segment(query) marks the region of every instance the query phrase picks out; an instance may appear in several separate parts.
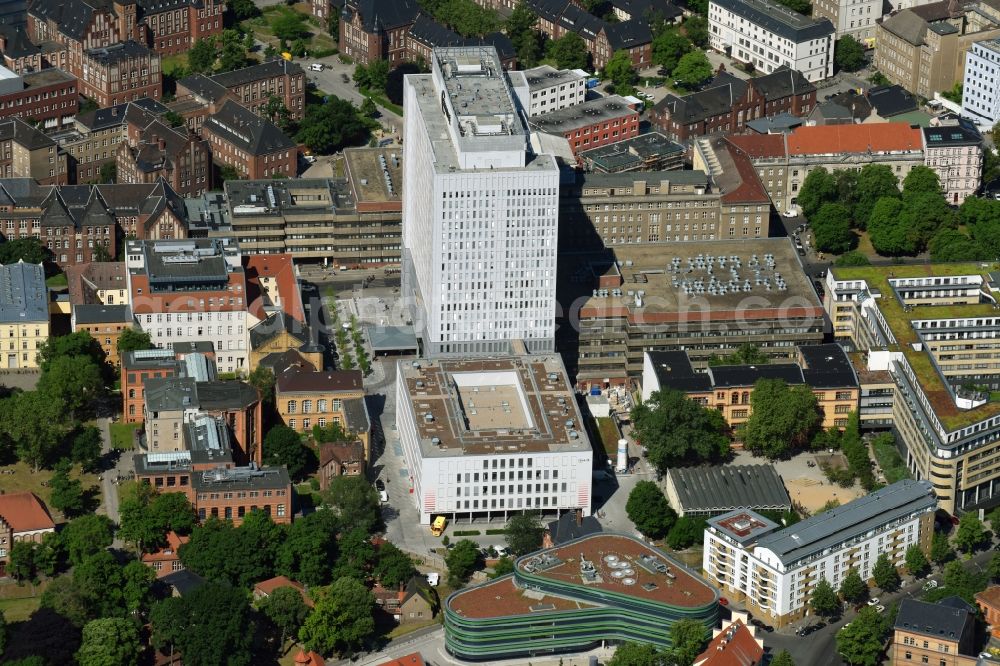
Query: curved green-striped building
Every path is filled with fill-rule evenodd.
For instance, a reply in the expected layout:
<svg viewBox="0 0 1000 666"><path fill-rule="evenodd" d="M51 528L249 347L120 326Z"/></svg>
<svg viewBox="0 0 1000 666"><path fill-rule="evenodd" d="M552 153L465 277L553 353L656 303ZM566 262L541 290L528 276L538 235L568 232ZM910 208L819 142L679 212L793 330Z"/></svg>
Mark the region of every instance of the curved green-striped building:
<svg viewBox="0 0 1000 666"><path fill-rule="evenodd" d="M454 593L444 603L446 647L453 656L470 661L585 651L607 642L642 641L669 648L671 626L679 619L696 619L710 628L717 623L719 593L690 570L657 549L626 535L600 534L585 537L517 559L514 574Z"/></svg>

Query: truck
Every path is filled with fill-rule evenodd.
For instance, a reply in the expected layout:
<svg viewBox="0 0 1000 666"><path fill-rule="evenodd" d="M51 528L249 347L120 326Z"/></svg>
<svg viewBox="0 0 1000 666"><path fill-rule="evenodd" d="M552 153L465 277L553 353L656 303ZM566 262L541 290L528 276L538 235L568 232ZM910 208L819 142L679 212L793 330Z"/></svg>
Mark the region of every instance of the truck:
<svg viewBox="0 0 1000 666"><path fill-rule="evenodd" d="M437 516L433 522L431 526L431 531L433 536L437 537L441 536L446 526L446 518L443 516Z"/></svg>

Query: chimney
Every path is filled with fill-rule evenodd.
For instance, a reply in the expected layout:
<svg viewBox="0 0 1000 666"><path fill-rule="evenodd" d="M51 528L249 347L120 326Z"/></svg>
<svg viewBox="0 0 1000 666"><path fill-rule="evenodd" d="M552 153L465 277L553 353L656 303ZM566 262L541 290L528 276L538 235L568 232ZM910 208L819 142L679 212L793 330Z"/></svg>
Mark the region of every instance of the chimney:
<svg viewBox="0 0 1000 666"><path fill-rule="evenodd" d="M156 141L157 143L158 149L162 151L165 150L165 139L160 137L156 137Z"/></svg>
<svg viewBox="0 0 1000 666"><path fill-rule="evenodd" d="M582 509L577 509L576 512L576 520L577 526L582 526Z"/></svg>

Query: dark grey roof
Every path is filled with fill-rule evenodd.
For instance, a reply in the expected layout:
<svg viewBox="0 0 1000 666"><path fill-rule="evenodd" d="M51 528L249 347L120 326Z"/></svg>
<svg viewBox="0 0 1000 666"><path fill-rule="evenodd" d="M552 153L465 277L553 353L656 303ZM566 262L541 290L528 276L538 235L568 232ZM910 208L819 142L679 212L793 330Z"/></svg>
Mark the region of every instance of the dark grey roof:
<svg viewBox="0 0 1000 666"><path fill-rule="evenodd" d="M155 120L156 116L165 113L168 109L156 102L144 98L135 102L129 102L81 114L76 117L76 122L92 131L96 131L120 125L128 121L144 126Z"/></svg>
<svg viewBox="0 0 1000 666"><path fill-rule="evenodd" d="M82 41L85 36L86 29L90 24L93 14L97 11L111 11L110 3L102 0L93 0L89 2L84 0L67 0L59 2L50 0L31 3L29 14L54 21L60 32L78 41Z"/></svg>
<svg viewBox="0 0 1000 666"><path fill-rule="evenodd" d="M417 0L349 0L345 5L344 13L350 15L356 12L360 14L364 31L372 33L399 27L412 23L421 9Z"/></svg>
<svg viewBox="0 0 1000 666"><path fill-rule="evenodd" d="M73 316L76 323L81 324L120 323L132 321L132 315L130 305L112 305L82 304L73 306Z"/></svg>
<svg viewBox="0 0 1000 666"><path fill-rule="evenodd" d="M803 345L798 348L804 362L802 373L805 382L813 388L834 388L857 387L859 383L852 364L841 346L831 343L818 345Z"/></svg>
<svg viewBox="0 0 1000 666"><path fill-rule="evenodd" d="M260 400L260 395L255 387L245 382L239 381L209 381L197 383L198 403L201 409L212 411L234 408L244 408Z"/></svg>
<svg viewBox="0 0 1000 666"><path fill-rule="evenodd" d="M456 46L463 45L465 41L462 37L426 14L421 13L416 19L408 32L409 37L424 45L431 47Z"/></svg>
<svg viewBox="0 0 1000 666"><path fill-rule="evenodd" d="M608 27L608 23L601 19L594 16L575 4L568 4L561 12L557 19L558 23L568 31L576 33L588 41L592 41L600 32Z"/></svg>
<svg viewBox="0 0 1000 666"><path fill-rule="evenodd" d="M185 569L172 572L158 579L161 582L175 589L178 595L183 596L189 594L206 583L205 579L189 570Z"/></svg>
<svg viewBox="0 0 1000 666"><path fill-rule="evenodd" d="M925 145L930 148L937 147L978 145L982 144L982 136L974 124L966 119L960 119L957 125L943 125L935 127L923 127Z"/></svg>
<svg viewBox="0 0 1000 666"><path fill-rule="evenodd" d="M558 546L564 543L593 534L601 534L603 530L599 521L593 516L583 517L578 525L576 511L564 512L559 519L549 523L547 528L554 545Z"/></svg>
<svg viewBox="0 0 1000 666"><path fill-rule="evenodd" d="M189 377L167 377L165 378L150 378L145 381L146 407L148 411L155 412L197 408L208 411L216 411L237 408L243 409L260 399L256 389L250 385L240 381L214 381L198 382Z"/></svg>
<svg viewBox="0 0 1000 666"><path fill-rule="evenodd" d="M55 146L56 142L46 135L18 118L8 118L0 122L0 140L11 140L30 150Z"/></svg>
<svg viewBox="0 0 1000 666"><path fill-rule="evenodd" d="M913 94L898 85L875 87L869 90L867 96L869 102L881 118L886 118L917 110L917 101Z"/></svg>
<svg viewBox="0 0 1000 666"><path fill-rule="evenodd" d="M358 433L367 432L371 429L371 425L364 397L344 400L343 405L345 416L345 422L346 430L353 433Z"/></svg>
<svg viewBox="0 0 1000 666"><path fill-rule="evenodd" d="M708 391L711 387L711 378L705 373L695 372L685 351L651 351L647 353L658 383L661 389L673 389L686 392L701 391Z"/></svg>
<svg viewBox="0 0 1000 666"><path fill-rule="evenodd" d="M773 379L782 380L790 384L804 384L802 369L796 364L765 364L763 365L727 365L713 366L708 369L708 374L712 379L712 386L716 388L737 387L744 387L753 386L759 379Z"/></svg>
<svg viewBox="0 0 1000 666"><path fill-rule="evenodd" d="M649 184L659 185L661 181L668 181L672 183L707 187L709 183L709 177L704 171L684 169L684 170L650 171L640 171L613 173L595 172L581 173L576 176L576 184L580 187L630 186L637 181L643 181Z"/></svg>
<svg viewBox="0 0 1000 666"><path fill-rule="evenodd" d="M719 466L668 469L666 483L673 487L680 504L676 509L682 513L715 514L739 509L768 510L788 510L791 506L791 501L779 475L773 465L725 465Z"/></svg>
<svg viewBox="0 0 1000 666"><path fill-rule="evenodd" d="M836 31L829 19L807 17L783 6L774 0L711 0L717 5L774 34L797 43L826 37L831 35Z"/></svg>
<svg viewBox="0 0 1000 666"><path fill-rule="evenodd" d="M86 55L90 58L103 64L109 64L132 58L152 55L152 51L141 44L131 40L104 47L87 50Z"/></svg>
<svg viewBox="0 0 1000 666"><path fill-rule="evenodd" d="M213 133L253 155L262 155L284 150L294 149L296 144L281 131L277 126L255 114L235 102L227 101L220 111L206 119L204 127Z"/></svg>
<svg viewBox="0 0 1000 666"><path fill-rule="evenodd" d="M539 17L553 22L559 19L570 4L570 0L527 0L527 4L532 11Z"/></svg>
<svg viewBox="0 0 1000 666"><path fill-rule="evenodd" d="M577 105L533 116L529 120L529 124L534 131L550 133L562 135L570 131L615 118L623 118L637 113L624 98L616 95L586 101Z"/></svg>
<svg viewBox="0 0 1000 666"><path fill-rule="evenodd" d="M682 11L677 7L666 0L610 0L611 6L622 10L628 13L632 19L640 18L645 19L649 18L650 12L656 12L664 19L669 21L682 15Z"/></svg>
<svg viewBox="0 0 1000 666"><path fill-rule="evenodd" d="M802 72L783 66L770 73L750 80L751 85L768 101L774 101L797 95L809 94L816 91L816 87L806 79Z"/></svg>
<svg viewBox="0 0 1000 666"><path fill-rule="evenodd" d="M918 481L906 479L888 486L846 504L814 516L776 532L763 536L756 545L771 550L786 567L879 527L910 515L934 511L937 505L931 484L924 480Z"/></svg>
<svg viewBox="0 0 1000 666"><path fill-rule="evenodd" d="M665 135L657 132L649 132L619 142L580 152L578 156L587 164L591 164L606 171L621 171L639 169L647 159L669 156L674 156L678 163L682 160L685 147L668 139Z"/></svg>
<svg viewBox="0 0 1000 666"><path fill-rule="evenodd" d="M305 345L310 341L311 335L307 325L296 320L284 311L279 311L273 313L249 329L251 349L257 349L283 332L287 333Z"/></svg>
<svg viewBox="0 0 1000 666"><path fill-rule="evenodd" d="M785 112L776 115L747 121L746 126L750 129L761 134L780 133L801 126L806 120Z"/></svg>
<svg viewBox="0 0 1000 666"><path fill-rule="evenodd" d="M231 88L262 80L284 75L291 75L302 74L304 70L296 63L290 62L281 57L243 68L213 75L210 80L226 88Z"/></svg>
<svg viewBox="0 0 1000 666"><path fill-rule="evenodd" d="M225 468L220 467L213 470L191 472L191 485L197 491L211 491L215 490L224 492L266 489L277 489L288 488L290 484L289 476L285 467L267 467L259 468L247 467ZM287 510L291 510L291 497L276 497L273 503L284 503Z"/></svg>
<svg viewBox="0 0 1000 666"><path fill-rule="evenodd" d="M186 88L196 95L210 101L218 101L228 93L225 87L211 78L201 74L192 74L192 75L178 79L177 84Z"/></svg>
<svg viewBox="0 0 1000 666"><path fill-rule="evenodd" d="M959 640L966 631L969 623L974 621L968 607L962 608L939 603L929 603L908 598L903 598L900 603L894 627L898 630L916 633L932 637Z"/></svg>
<svg viewBox="0 0 1000 666"><path fill-rule="evenodd" d="M486 35L482 38L470 38L465 41L465 46L492 46L496 49L497 54L501 61L509 60L516 57L516 50L512 42L507 36L500 32L493 32Z"/></svg>
<svg viewBox="0 0 1000 666"><path fill-rule="evenodd" d="M20 262L4 265L0 263L0 323L20 323L48 321L48 292L45 283L44 271L42 265Z"/></svg>
<svg viewBox="0 0 1000 666"><path fill-rule="evenodd" d="M34 44L28 39L27 30L12 25L0 24L0 32L7 44L6 49L3 50L4 55L14 59L30 56L40 52L40 48Z"/></svg>
<svg viewBox="0 0 1000 666"><path fill-rule="evenodd" d="M661 113L664 108L670 111L671 120L683 125L704 121L709 118L729 113L736 101L743 98L747 94L748 83L724 71L714 78L704 89L681 97L670 93L654 106Z"/></svg>
<svg viewBox="0 0 1000 666"><path fill-rule="evenodd" d="M633 18L624 22L609 24L606 28L606 34L612 50L627 49L650 43L652 39L652 34L646 18Z"/></svg>

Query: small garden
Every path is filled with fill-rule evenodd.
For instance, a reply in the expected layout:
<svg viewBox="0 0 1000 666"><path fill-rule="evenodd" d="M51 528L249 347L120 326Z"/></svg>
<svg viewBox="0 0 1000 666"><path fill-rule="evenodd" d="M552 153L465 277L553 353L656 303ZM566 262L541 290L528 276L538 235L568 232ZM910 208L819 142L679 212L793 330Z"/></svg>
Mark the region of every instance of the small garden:
<svg viewBox="0 0 1000 666"><path fill-rule="evenodd" d="M299 3L290 7L285 5L275 5L263 8L259 16L245 20L242 25L253 34L256 39L264 43L276 53L288 52L297 57L306 57L321 58L337 53L337 40L317 19L310 15L309 3Z"/></svg>

